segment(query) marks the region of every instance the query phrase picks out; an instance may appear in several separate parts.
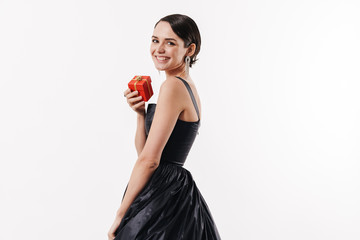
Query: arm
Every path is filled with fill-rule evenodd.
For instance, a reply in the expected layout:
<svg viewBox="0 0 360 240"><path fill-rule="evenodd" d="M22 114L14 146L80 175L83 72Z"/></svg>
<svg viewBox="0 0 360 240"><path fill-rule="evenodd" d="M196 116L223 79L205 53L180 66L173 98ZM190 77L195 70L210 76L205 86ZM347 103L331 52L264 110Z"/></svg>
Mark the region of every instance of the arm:
<svg viewBox="0 0 360 240"><path fill-rule="evenodd" d="M180 81L170 79L167 80L161 85L156 109L150 131L144 146L135 164L131 174L127 189L117 214L118 217L122 218L131 204L147 183L159 164L162 152L168 140L177 121L179 115L183 110L180 91L182 86Z"/></svg>
<svg viewBox="0 0 360 240"><path fill-rule="evenodd" d="M135 136L135 146L138 156L139 156L144 147L146 141L145 122L145 114L137 114L137 128Z"/></svg>

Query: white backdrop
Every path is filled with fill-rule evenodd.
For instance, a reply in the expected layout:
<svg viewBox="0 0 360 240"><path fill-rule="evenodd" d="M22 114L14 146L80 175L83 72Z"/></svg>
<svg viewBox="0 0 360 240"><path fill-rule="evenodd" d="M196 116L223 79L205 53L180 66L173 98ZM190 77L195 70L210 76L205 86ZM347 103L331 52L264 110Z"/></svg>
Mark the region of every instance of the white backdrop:
<svg viewBox="0 0 360 240"><path fill-rule="evenodd" d="M0 239L62 240L67 239L106 239L137 156L134 144L136 116L123 97L128 82L136 74L151 75L156 94L149 102L156 102L158 89L164 78L154 68L149 52L150 41L154 25L158 19L168 14L179 13L189 15L198 23L202 36L200 59L191 72L199 93L202 105L202 126L184 167L191 172L211 211L223 239L263 240L344 239L360 239L360 155L359 58L360 52L359 1L323 1L319 0L291 1L279 0L215 1L101 1L77 0L49 1L1 0L0 5L0 188Z"/></svg>

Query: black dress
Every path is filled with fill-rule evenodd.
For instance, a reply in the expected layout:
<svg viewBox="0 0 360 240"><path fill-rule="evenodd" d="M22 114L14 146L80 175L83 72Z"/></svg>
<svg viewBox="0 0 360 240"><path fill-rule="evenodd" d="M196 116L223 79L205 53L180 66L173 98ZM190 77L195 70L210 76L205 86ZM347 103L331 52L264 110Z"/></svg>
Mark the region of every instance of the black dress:
<svg viewBox="0 0 360 240"><path fill-rule="evenodd" d="M195 122L189 122L178 119L174 128L163 150L159 166L154 172L144 188L135 199L125 214L118 228L115 233L115 240L213 240L221 239L209 209L204 199L196 185L191 174L183 165L191 148L200 127L200 119ZM156 107L156 103L149 103L145 119L145 123L146 135L148 135ZM183 78L176 77L183 81L190 95L199 118L199 110L195 98L189 85Z"/></svg>

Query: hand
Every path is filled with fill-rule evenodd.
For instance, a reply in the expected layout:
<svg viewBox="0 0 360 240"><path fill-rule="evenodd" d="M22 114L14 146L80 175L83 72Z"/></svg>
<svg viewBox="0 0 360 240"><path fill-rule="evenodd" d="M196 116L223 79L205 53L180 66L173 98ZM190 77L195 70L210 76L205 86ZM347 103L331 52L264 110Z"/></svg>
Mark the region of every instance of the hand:
<svg viewBox="0 0 360 240"><path fill-rule="evenodd" d="M115 237L115 232L116 230L119 226L122 219L122 218L117 216L114 221L114 222L111 227L108 233L108 240L113 240Z"/></svg>
<svg viewBox="0 0 360 240"><path fill-rule="evenodd" d="M129 105L133 110L139 114L144 116L145 114L145 101L142 100L142 96L140 96L138 95L138 91L133 91L132 93L129 87L124 93L124 95L127 99L127 101Z"/></svg>

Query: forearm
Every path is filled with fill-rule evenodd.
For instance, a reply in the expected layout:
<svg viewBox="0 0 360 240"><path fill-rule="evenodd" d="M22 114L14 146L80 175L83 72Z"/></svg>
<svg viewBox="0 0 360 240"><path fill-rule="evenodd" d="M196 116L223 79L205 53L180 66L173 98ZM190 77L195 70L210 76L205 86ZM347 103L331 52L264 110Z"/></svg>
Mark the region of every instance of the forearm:
<svg viewBox="0 0 360 240"><path fill-rule="evenodd" d="M118 211L117 210L117 215L122 218L136 197L145 186L154 172L158 166L154 161L142 160L138 159L135 164L128 183L127 189L126 191L120 207Z"/></svg>
<svg viewBox="0 0 360 240"><path fill-rule="evenodd" d="M140 156L140 154L144 147L146 141L145 122L145 114L143 115L138 114L137 117L137 128L135 136L135 146L138 156Z"/></svg>

